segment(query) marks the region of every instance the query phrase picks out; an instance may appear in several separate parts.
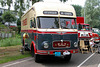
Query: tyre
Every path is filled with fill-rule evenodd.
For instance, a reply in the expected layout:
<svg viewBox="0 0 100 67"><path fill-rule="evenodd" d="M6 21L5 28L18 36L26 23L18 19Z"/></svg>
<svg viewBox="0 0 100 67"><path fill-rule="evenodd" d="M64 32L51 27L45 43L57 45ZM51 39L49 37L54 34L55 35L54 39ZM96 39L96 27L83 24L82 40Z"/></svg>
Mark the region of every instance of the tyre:
<svg viewBox="0 0 100 67"><path fill-rule="evenodd" d="M33 58L34 56L35 52L34 54L34 48L35 47L31 46L31 54Z"/></svg>
<svg viewBox="0 0 100 67"><path fill-rule="evenodd" d="M71 54L69 55L64 56L64 60L68 62L68 60L69 62L71 58Z"/></svg>
<svg viewBox="0 0 100 67"><path fill-rule="evenodd" d="M39 63L41 60L40 59L40 55L36 55L36 53L34 56L35 62Z"/></svg>

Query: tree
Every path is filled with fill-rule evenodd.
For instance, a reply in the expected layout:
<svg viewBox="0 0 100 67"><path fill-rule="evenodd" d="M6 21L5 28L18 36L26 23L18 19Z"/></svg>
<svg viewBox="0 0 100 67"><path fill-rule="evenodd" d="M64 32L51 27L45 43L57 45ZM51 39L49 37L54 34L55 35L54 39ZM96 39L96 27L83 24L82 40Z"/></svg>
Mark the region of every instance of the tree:
<svg viewBox="0 0 100 67"><path fill-rule="evenodd" d="M17 21L18 29L18 33L20 33L21 29L21 19L18 19Z"/></svg>
<svg viewBox="0 0 100 67"><path fill-rule="evenodd" d="M0 2L2 6L2 7L6 6L6 4L5 0L0 0Z"/></svg>
<svg viewBox="0 0 100 67"><path fill-rule="evenodd" d="M21 27L21 17L23 14L25 10L25 4L24 0L16 0L14 4L15 13L16 12L18 12L19 19L18 17L17 21L18 29L18 33L20 33ZM28 9L29 7L29 1L27 0L28 3L26 4L28 4L27 7Z"/></svg>
<svg viewBox="0 0 100 67"><path fill-rule="evenodd" d="M25 11L25 5L24 0L16 0L14 4L14 8L16 13L17 11L20 19L21 19L22 14L23 16L23 11Z"/></svg>
<svg viewBox="0 0 100 67"><path fill-rule="evenodd" d="M0 23L3 21L1 17L0 18Z"/></svg>
<svg viewBox="0 0 100 67"><path fill-rule="evenodd" d="M86 0L84 9L83 8L82 10L82 14L83 16L84 12L85 9L85 23L91 24L89 25L92 27L96 27L100 26L100 15L99 10L100 12L99 8L99 4L98 0Z"/></svg>
<svg viewBox="0 0 100 67"><path fill-rule="evenodd" d="M60 0L61 2L65 2L69 0Z"/></svg>
<svg viewBox="0 0 100 67"><path fill-rule="evenodd" d="M8 7L9 12L10 10L11 4L13 3L12 0L1 0L0 2L2 6L3 7L7 5Z"/></svg>
<svg viewBox="0 0 100 67"><path fill-rule="evenodd" d="M32 1L32 5L37 2L41 1L43 0L30 0Z"/></svg>
<svg viewBox="0 0 100 67"><path fill-rule="evenodd" d="M26 7L27 8L29 9L30 5L30 1L28 0L27 0Z"/></svg>
<svg viewBox="0 0 100 67"><path fill-rule="evenodd" d="M71 5L75 8L76 14L77 16L81 16L81 11L82 7L78 5Z"/></svg>
<svg viewBox="0 0 100 67"><path fill-rule="evenodd" d="M10 13L12 12L7 11L9 12L5 12L2 16L2 17L4 21L9 23L10 26L10 22L11 23L16 20L16 17L12 14Z"/></svg>
<svg viewBox="0 0 100 67"><path fill-rule="evenodd" d="M12 0L6 0L6 4L8 5L8 10L10 11L11 4L13 3Z"/></svg>

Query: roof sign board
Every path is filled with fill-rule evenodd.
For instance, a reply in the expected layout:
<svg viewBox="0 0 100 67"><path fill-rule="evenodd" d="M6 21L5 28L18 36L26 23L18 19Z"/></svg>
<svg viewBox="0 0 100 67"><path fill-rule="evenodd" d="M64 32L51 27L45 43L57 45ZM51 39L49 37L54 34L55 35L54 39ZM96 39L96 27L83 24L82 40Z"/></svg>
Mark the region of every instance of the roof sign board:
<svg viewBox="0 0 100 67"><path fill-rule="evenodd" d="M73 16L73 13L71 12L65 12L61 11L60 14L62 15Z"/></svg>
<svg viewBox="0 0 100 67"><path fill-rule="evenodd" d="M58 12L56 11L43 11L43 14L55 15L58 15Z"/></svg>

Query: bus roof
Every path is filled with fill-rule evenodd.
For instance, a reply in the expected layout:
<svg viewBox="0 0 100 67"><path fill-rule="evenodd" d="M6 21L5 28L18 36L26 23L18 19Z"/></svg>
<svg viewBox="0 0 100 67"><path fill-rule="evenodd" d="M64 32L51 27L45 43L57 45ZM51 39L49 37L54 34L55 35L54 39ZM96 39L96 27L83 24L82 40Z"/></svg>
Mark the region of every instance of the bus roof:
<svg viewBox="0 0 100 67"><path fill-rule="evenodd" d="M55 16L55 17L70 17L71 18L72 17L72 18L76 18L76 12L75 12L75 9L73 8L73 6L69 5L59 2L59 3L57 2L58 3L38 2L33 5L22 17L29 12L28 11L29 11L32 9L35 11L35 14L36 16ZM49 12L49 14L44 14L44 13L48 13ZM53 14L51 14L52 12L54 12ZM51 13L50 13L51 10ZM58 13L56 14L56 13ZM47 11L47 12L46 11ZM62 13L61 13L62 12ZM51 14L51 15L50 14Z"/></svg>

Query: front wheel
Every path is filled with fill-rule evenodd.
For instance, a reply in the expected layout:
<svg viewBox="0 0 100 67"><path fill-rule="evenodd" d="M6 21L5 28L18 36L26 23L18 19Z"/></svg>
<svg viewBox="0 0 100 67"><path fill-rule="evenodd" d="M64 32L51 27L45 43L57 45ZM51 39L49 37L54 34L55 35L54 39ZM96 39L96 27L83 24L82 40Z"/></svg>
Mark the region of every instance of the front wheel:
<svg viewBox="0 0 100 67"><path fill-rule="evenodd" d="M68 62L68 60L69 62L71 58L71 54L69 55L64 56L64 60Z"/></svg>
<svg viewBox="0 0 100 67"><path fill-rule="evenodd" d="M35 62L39 63L40 61L40 55L36 55L36 53L34 56Z"/></svg>
<svg viewBox="0 0 100 67"><path fill-rule="evenodd" d="M35 52L34 54L34 48L35 47L31 46L31 54L33 58L34 56Z"/></svg>

